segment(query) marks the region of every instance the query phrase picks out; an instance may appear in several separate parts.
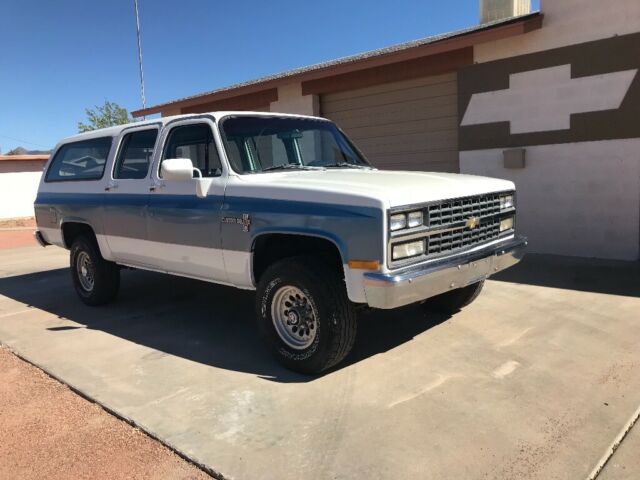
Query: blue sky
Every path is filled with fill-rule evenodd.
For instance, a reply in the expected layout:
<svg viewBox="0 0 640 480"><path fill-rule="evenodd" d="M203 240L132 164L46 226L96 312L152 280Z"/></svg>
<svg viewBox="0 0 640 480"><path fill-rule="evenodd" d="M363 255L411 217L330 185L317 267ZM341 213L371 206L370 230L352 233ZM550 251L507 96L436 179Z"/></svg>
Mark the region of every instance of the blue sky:
<svg viewBox="0 0 640 480"><path fill-rule="evenodd" d="M183 0L179 2L166 0L139 0L142 34L147 106L266 75L477 24L479 0L398 0L383 2L364 0L327 0L323 2L282 0L258 1ZM0 72L0 151L5 152L19 144L31 149L53 147L60 138L76 133L78 121L84 120L84 109L109 99L133 111L140 106L133 0L94 1L90 0L25 0L17 1L3 0L0 4ZM539 1L533 1L533 9L539 9Z"/></svg>

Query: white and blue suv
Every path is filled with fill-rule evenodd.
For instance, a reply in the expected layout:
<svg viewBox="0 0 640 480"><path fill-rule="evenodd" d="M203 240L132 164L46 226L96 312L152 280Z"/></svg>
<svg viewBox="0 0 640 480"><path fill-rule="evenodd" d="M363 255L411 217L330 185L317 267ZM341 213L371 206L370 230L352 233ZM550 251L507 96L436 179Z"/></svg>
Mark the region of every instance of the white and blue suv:
<svg viewBox="0 0 640 480"><path fill-rule="evenodd" d="M315 374L334 366L346 356L354 344L357 305L388 309L422 301L426 307L454 311L470 303L479 294L485 278L520 261L527 241L515 235L515 193L512 181L456 174L375 170L336 124L322 118L270 113L244 112L219 112L161 118L89 132L65 139L54 150L41 181L35 205L37 224L36 237L42 245L54 244L70 250L72 281L81 300L92 306L112 301L118 292L121 266L152 270L257 291L256 307L259 328L276 357L290 369Z"/></svg>

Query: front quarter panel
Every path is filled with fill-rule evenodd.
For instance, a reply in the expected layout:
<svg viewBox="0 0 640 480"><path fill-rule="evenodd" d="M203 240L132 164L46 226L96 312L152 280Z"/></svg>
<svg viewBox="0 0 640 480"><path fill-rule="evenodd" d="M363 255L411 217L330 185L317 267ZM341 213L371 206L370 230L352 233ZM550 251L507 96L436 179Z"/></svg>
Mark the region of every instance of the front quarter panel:
<svg viewBox="0 0 640 480"><path fill-rule="evenodd" d="M304 235L323 238L335 244L340 253L345 270L347 286L358 283L351 280L354 276L347 268L349 260L378 260L382 266L384 262L383 213L382 208L335 204L325 201L307 201L270 199L229 195L225 199L222 216L222 238L227 271L231 282L237 285L248 282L253 286L251 275L251 250L256 239L262 235L278 233ZM362 298L351 290L356 286L348 288L350 298L355 301Z"/></svg>

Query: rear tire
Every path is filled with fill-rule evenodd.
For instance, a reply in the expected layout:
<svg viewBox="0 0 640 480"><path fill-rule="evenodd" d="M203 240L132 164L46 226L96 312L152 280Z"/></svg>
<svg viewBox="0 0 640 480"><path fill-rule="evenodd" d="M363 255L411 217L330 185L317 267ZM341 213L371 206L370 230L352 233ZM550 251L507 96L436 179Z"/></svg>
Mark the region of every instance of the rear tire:
<svg viewBox="0 0 640 480"><path fill-rule="evenodd" d="M120 277L119 267L115 263L107 261L101 255L96 240L86 236L79 236L74 241L70 250L70 267L72 280L76 291L81 300L87 305L96 306L111 302L117 295L119 289Z"/></svg>
<svg viewBox="0 0 640 480"><path fill-rule="evenodd" d="M288 369L305 374L316 374L328 369L342 361L353 347L357 326L355 311L347 296L344 280L336 268L329 267L327 261L312 257L294 257L279 261L269 267L260 278L257 290L256 306L259 331L276 359Z"/></svg>
<svg viewBox="0 0 640 480"><path fill-rule="evenodd" d="M472 303L480 294L484 285L484 280L479 282L435 296L424 302L423 307L427 310L450 314L454 313Z"/></svg>

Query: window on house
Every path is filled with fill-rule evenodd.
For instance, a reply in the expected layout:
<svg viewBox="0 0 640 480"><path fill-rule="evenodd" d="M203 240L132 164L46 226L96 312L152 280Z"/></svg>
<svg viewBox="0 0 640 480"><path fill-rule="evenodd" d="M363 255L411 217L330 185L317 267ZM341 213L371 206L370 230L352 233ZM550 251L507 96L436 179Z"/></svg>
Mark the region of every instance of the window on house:
<svg viewBox="0 0 640 480"><path fill-rule="evenodd" d="M46 178L46 182L65 181L92 180L97 180L102 178L112 142L112 137L103 137L71 143L66 144L59 148L54 157L47 172Z"/></svg>
<svg viewBox="0 0 640 480"><path fill-rule="evenodd" d="M114 178L119 179L142 179L146 177L151 163L155 144L158 133L158 129L149 129L151 130L138 131L127 134L123 139L121 147L114 172Z"/></svg>

